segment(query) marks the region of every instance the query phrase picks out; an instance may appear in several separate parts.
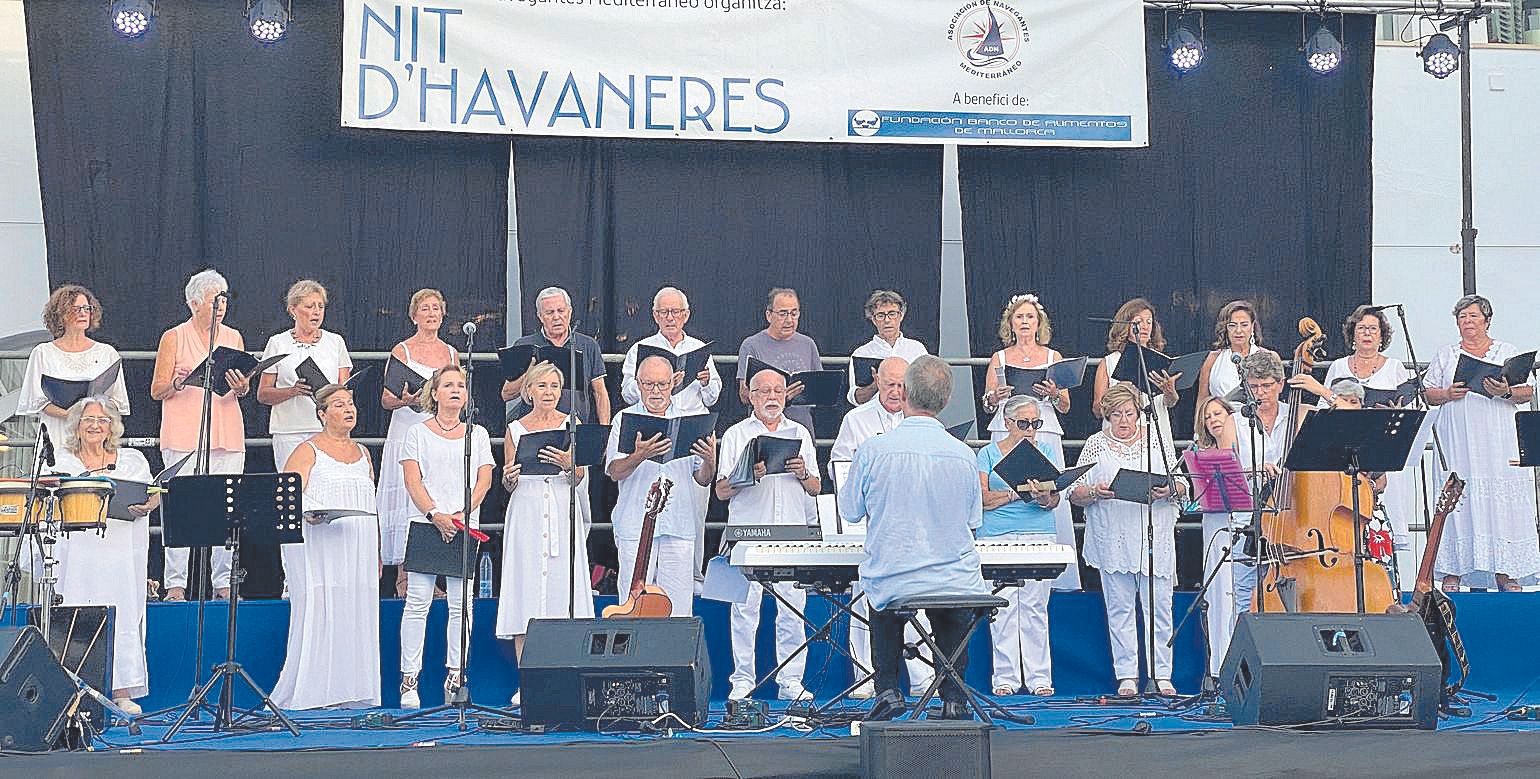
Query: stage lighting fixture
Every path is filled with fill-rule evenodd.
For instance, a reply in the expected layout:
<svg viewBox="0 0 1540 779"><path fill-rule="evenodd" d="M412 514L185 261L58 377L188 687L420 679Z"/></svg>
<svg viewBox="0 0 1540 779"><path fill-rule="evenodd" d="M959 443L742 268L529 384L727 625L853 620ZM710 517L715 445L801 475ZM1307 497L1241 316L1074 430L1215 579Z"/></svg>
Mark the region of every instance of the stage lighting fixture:
<svg viewBox="0 0 1540 779"><path fill-rule="evenodd" d="M286 35L291 19L290 9L278 0L248 0L248 29L253 38L264 43L273 43L279 41Z"/></svg>
<svg viewBox="0 0 1540 779"><path fill-rule="evenodd" d="M1167 43L1168 62L1179 72L1186 73L1198 67L1204 59L1206 51L1202 38L1190 30L1184 22L1179 22L1175 29L1168 34Z"/></svg>
<svg viewBox="0 0 1540 779"><path fill-rule="evenodd" d="M114 31L123 38L138 38L146 33L154 17L154 6L151 0L115 0L109 7L109 16Z"/></svg>
<svg viewBox="0 0 1540 779"><path fill-rule="evenodd" d="M1417 54L1423 61L1424 71L1437 78L1443 79L1455 72L1460 66L1460 49L1445 33L1437 33L1431 37Z"/></svg>
<svg viewBox="0 0 1540 779"><path fill-rule="evenodd" d="M1307 41L1304 48L1305 62L1312 71L1321 74L1331 73L1340 65L1343 55L1342 45L1323 23Z"/></svg>

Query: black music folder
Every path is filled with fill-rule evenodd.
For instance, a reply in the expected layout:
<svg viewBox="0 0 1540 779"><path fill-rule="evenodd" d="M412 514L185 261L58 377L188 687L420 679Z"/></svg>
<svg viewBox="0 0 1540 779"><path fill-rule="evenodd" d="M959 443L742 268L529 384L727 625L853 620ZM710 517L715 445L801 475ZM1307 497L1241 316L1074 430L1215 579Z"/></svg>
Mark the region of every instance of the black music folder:
<svg viewBox="0 0 1540 779"><path fill-rule="evenodd" d="M1168 371L1173 362L1172 358L1157 350L1128 342L1122 351L1115 370L1110 378L1113 382L1121 381L1130 383L1146 395L1153 392L1148 377L1148 372ZM1140 352L1143 352L1143 373L1141 369Z"/></svg>
<svg viewBox="0 0 1540 779"><path fill-rule="evenodd" d="M1419 379L1414 376L1393 389L1385 390L1364 386L1364 406L1368 408L1384 406L1404 407L1412 403L1418 396Z"/></svg>
<svg viewBox="0 0 1540 779"><path fill-rule="evenodd" d="M424 376L392 355L387 361L385 366L382 383L385 390L393 395L398 399L405 394L416 394L426 385L429 377Z"/></svg>
<svg viewBox="0 0 1540 779"><path fill-rule="evenodd" d="M968 439L968 435L975 424L975 420L970 419L961 423L946 428L948 433L958 440L966 443Z"/></svg>
<svg viewBox="0 0 1540 779"><path fill-rule="evenodd" d="M633 413L622 413L621 418L621 428L617 444L619 453L626 454L634 453L637 434L645 441L661 434L672 442L671 451L648 458L654 462L663 463L689 456L695 442L710 437L716 429L717 417L715 413L700 414L669 418Z"/></svg>
<svg viewBox="0 0 1540 779"><path fill-rule="evenodd" d="M1136 470L1120 469L1109 486L1114 493L1115 499L1142 504L1152 503L1150 493L1155 487L1170 486L1171 476L1164 474L1157 474Z"/></svg>
<svg viewBox="0 0 1540 779"><path fill-rule="evenodd" d="M645 344L638 344L636 366L639 369L643 361L651 357L661 357L672 365L675 372L683 373L683 380L674 388L673 393L677 394L687 388L692 382L696 382L698 374L705 369L712 355L709 350L713 342L707 342L691 351L675 355L672 351L661 347Z"/></svg>
<svg viewBox="0 0 1540 779"><path fill-rule="evenodd" d="M1055 492L1061 492L1069 488L1093 467L1093 463L1061 471L1030 442L1022 441L993 467L993 471L1014 490L1025 497L1030 494L1019 487L1028 481L1053 482Z"/></svg>
<svg viewBox="0 0 1540 779"><path fill-rule="evenodd" d="M1206 350L1190 353L1173 359L1166 370L1168 374L1175 375L1180 374L1176 382L1176 387L1179 391L1189 389L1195 386L1199 378L1202 368L1211 353Z"/></svg>
<svg viewBox="0 0 1540 779"><path fill-rule="evenodd" d="M1456 383L1462 383L1473 392L1490 397L1483 384L1483 378L1505 378L1512 387L1526 383L1533 371L1537 352L1531 351L1513 357L1500 365L1481 360L1462 353L1459 358L1454 377Z"/></svg>
<svg viewBox="0 0 1540 779"><path fill-rule="evenodd" d="M584 355L573 346L574 342L569 339L568 346L562 347L547 345L523 344L509 346L497 350L501 370L505 379L511 381L522 377L533 364L539 362L549 362L561 372L566 390L580 389L590 382Z"/></svg>
<svg viewBox="0 0 1540 779"><path fill-rule="evenodd" d="M753 484L756 480L753 473L754 465L763 462L766 467L766 475L787 473L786 461L800 455L800 438L787 438L771 435L760 435L749 441L740 456L729 478L729 484L737 488ZM809 468L813 467L814 463L807 463Z"/></svg>
<svg viewBox="0 0 1540 779"><path fill-rule="evenodd" d="M297 378L309 386L312 392L318 391L323 387L336 382L332 381L311 357L306 357L296 368ZM351 372L348 379L340 383L343 388L354 392L361 384L361 378L368 373L372 366L365 366L364 368Z"/></svg>
<svg viewBox="0 0 1540 779"><path fill-rule="evenodd" d="M129 507L149 502L152 488L160 489L171 479L176 476L193 457L195 453L190 453L167 467L150 482L112 478L114 489L107 511L107 518L129 521L134 521L138 519L129 511Z"/></svg>
<svg viewBox="0 0 1540 779"><path fill-rule="evenodd" d="M231 389L225 376L226 370L235 370L250 378L276 364L290 355L286 354L273 355L259 361L247 352L223 346L217 346L212 355L214 374L212 378L212 389L216 395L223 396L229 393ZM203 387L204 374L208 369L211 361L207 358L193 369L183 381L183 388Z"/></svg>
<svg viewBox="0 0 1540 779"><path fill-rule="evenodd" d="M1082 385L1088 358L1082 357L1062 360L1040 368L1022 368L1006 365L1005 370L1006 384L1012 387L1013 394L1037 396L1032 390L1036 384L1051 378L1060 390L1073 389Z"/></svg>
<svg viewBox="0 0 1540 779"><path fill-rule="evenodd" d="M409 531L402 567L409 572L430 574L463 579L473 578L478 560L479 543L462 528L450 541L445 542L437 527L426 521L414 521L409 523ZM463 549L461 545L469 545L469 550Z"/></svg>
<svg viewBox="0 0 1540 779"><path fill-rule="evenodd" d="M872 357L860 357L852 356L851 361L853 378L856 386L861 387L869 386L875 382L877 372L884 358Z"/></svg>
<svg viewBox="0 0 1540 779"><path fill-rule="evenodd" d="M569 433L565 427L545 431L527 432L520 436L516 448L515 460L521 467L521 476L548 476L560 474L561 469L555 465L545 462L539 458L539 452L547 446L563 451L569 447Z"/></svg>
<svg viewBox="0 0 1540 779"><path fill-rule="evenodd" d="M41 388L44 395L51 404L61 409L67 410L86 397L106 395L121 374L121 360L116 360L94 378L87 380L64 380L45 374L41 376Z"/></svg>
<svg viewBox="0 0 1540 779"><path fill-rule="evenodd" d="M612 426L593 423L581 423L576 426L575 464L579 466L603 466Z"/></svg>
<svg viewBox="0 0 1540 779"><path fill-rule="evenodd" d="M803 393L796 398L788 401L788 405L825 407L839 405L846 398L846 371L836 370L808 370L791 373L749 355L747 362L747 371L745 379L747 381L763 370L772 370L782 375L788 387L795 382L803 383Z"/></svg>

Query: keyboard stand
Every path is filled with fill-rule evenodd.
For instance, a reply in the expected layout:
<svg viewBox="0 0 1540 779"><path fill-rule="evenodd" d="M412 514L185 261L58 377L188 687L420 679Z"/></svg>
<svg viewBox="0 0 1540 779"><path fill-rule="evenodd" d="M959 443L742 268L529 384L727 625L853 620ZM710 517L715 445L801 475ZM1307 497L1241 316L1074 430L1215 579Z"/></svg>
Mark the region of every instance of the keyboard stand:
<svg viewBox="0 0 1540 779"><path fill-rule="evenodd" d="M862 683L875 677L875 671L856 659L842 643L831 639L831 630L844 616L864 623L868 621L852 610L853 604L865 597L864 591L852 599L851 604L842 603L829 585L821 583L810 585L795 583L797 587L804 589L834 605L836 611L822 624L815 624L805 613L794 606L773 586L774 582L765 577L756 577L781 608L797 616L812 632L797 648L765 675L759 679L747 695L751 696L774 678L790 662L817 642L827 643L831 648L843 655L851 662L853 671L863 674L857 682L849 686L831 701L817 710L819 714L833 704L845 698Z"/></svg>

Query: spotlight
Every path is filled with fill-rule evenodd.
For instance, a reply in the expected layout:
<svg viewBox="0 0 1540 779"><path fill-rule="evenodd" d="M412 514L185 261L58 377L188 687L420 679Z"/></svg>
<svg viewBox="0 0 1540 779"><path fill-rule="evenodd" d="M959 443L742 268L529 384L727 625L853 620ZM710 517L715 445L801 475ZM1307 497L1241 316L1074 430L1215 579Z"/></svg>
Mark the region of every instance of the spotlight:
<svg viewBox="0 0 1540 779"><path fill-rule="evenodd" d="M290 9L278 0L248 0L248 29L253 38L264 43L275 43L286 35L291 19Z"/></svg>
<svg viewBox="0 0 1540 779"><path fill-rule="evenodd" d="M154 6L150 0L116 0L109 6L109 17L114 30L120 37L132 39L143 36L147 31L154 17Z"/></svg>
<svg viewBox="0 0 1540 779"><path fill-rule="evenodd" d="M1443 79L1455 72L1460 66L1460 49L1445 33L1437 33L1431 37L1418 53L1419 57L1423 59L1423 66L1425 71L1436 78Z"/></svg>
<svg viewBox="0 0 1540 779"><path fill-rule="evenodd" d="M1202 38L1194 33L1183 23L1179 22L1177 26L1168 36L1166 47L1170 64L1180 73L1187 73L1198 67L1204 59L1206 51Z"/></svg>
<svg viewBox="0 0 1540 779"><path fill-rule="evenodd" d="M1308 67L1313 71L1320 74L1332 73L1341 63L1343 54L1342 45L1323 23L1309 39L1304 47L1305 61Z"/></svg>

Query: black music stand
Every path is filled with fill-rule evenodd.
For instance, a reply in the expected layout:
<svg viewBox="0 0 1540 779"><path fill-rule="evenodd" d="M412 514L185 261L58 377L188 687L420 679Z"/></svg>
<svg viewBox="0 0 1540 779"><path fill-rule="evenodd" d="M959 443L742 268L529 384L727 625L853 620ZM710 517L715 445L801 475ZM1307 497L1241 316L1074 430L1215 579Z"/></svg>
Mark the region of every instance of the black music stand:
<svg viewBox="0 0 1540 779"><path fill-rule="evenodd" d="M1352 481L1352 505L1354 524L1354 557L1357 613L1365 613L1363 562L1366 556L1363 540L1362 515L1358 491L1359 477L1362 472L1397 472L1405 467L1418 432L1427 412L1413 409L1327 409L1313 412L1306 416L1283 466L1289 471L1346 473Z"/></svg>
<svg viewBox="0 0 1540 779"><path fill-rule="evenodd" d="M160 741L169 742L193 714L205 708L214 708L213 731L231 730L266 707L293 736L300 736L297 728L235 659L239 587L245 573L239 568L242 537L272 544L302 543L302 484L296 473L269 473L265 474L178 476L169 482L163 517L166 546L209 546L228 545L232 551L231 590L228 608L226 661L212 668L212 675L192 696L177 719ZM235 681L240 680L260 699L260 705L235 717L233 701ZM217 708L208 704L208 698L221 681Z"/></svg>
<svg viewBox="0 0 1540 779"><path fill-rule="evenodd" d="M1540 467L1540 411L1523 411L1516 414L1515 419L1518 449L1518 466L1523 467Z"/></svg>

